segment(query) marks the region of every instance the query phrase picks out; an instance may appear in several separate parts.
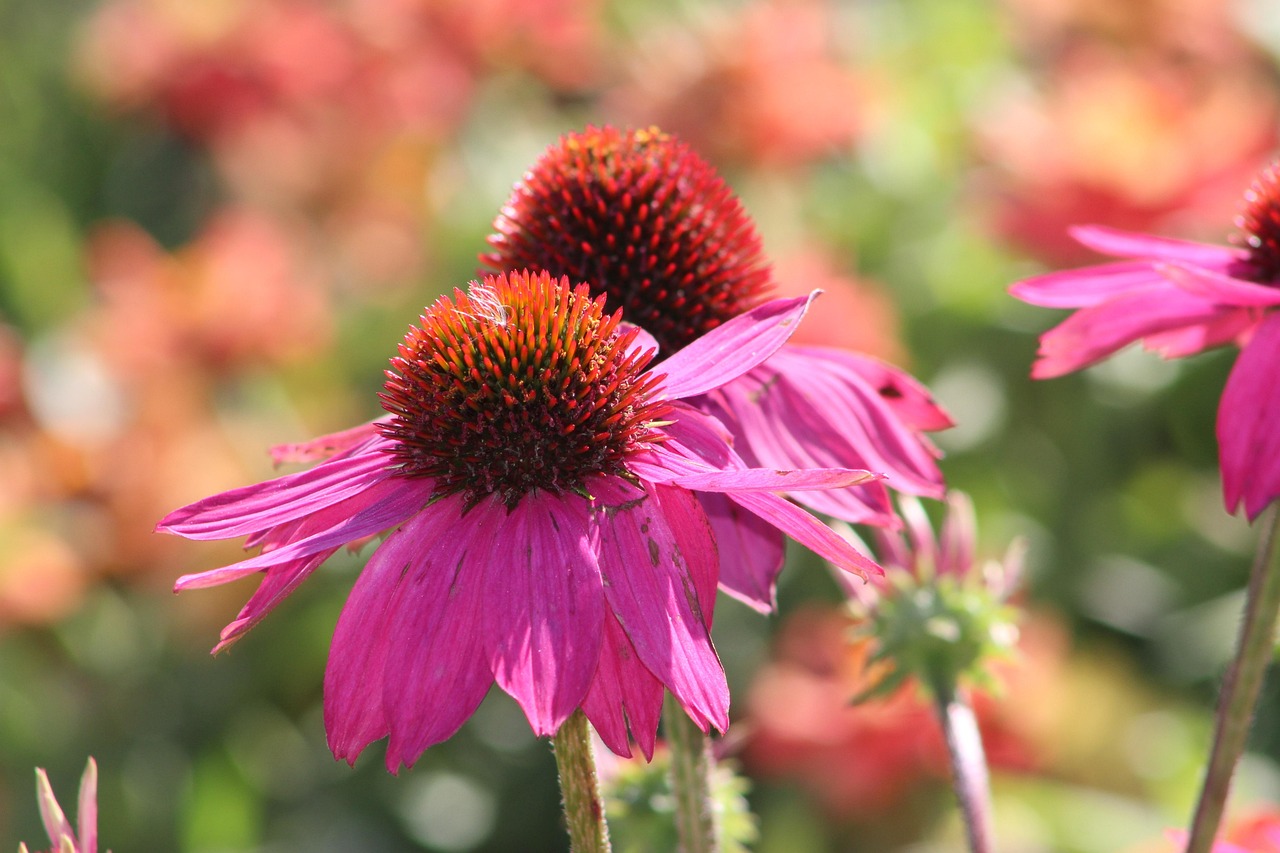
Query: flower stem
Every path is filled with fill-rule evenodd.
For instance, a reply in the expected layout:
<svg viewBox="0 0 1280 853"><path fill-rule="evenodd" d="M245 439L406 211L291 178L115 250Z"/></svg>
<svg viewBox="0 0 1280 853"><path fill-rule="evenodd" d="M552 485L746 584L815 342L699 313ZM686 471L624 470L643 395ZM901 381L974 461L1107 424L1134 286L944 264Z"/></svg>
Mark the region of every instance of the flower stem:
<svg viewBox="0 0 1280 853"><path fill-rule="evenodd" d="M992 849L992 828L989 780L986 758L974 711L953 685L936 683L932 686L937 710L943 728L952 770L953 784L971 853L989 853Z"/></svg>
<svg viewBox="0 0 1280 853"><path fill-rule="evenodd" d="M671 755L671 784L675 802L675 817L679 849L684 853L716 853L719 848L719 836L715 809L710 787L713 764L709 736L700 730L685 713L678 702L667 701L664 708L664 727Z"/></svg>
<svg viewBox="0 0 1280 853"><path fill-rule="evenodd" d="M611 849L603 802L600 791L588 722L581 710L577 710L562 725L553 739L553 750L559 773L565 817L573 853L607 853Z"/></svg>
<svg viewBox="0 0 1280 853"><path fill-rule="evenodd" d="M1280 606L1280 563L1277 559L1276 539L1280 524L1280 512L1274 503L1268 510L1259 547L1252 566L1236 655L1224 677L1218 704L1214 737L1204 781L1188 839L1187 853L1209 853L1223 814L1235 767L1244 749L1265 671L1273 656L1277 616Z"/></svg>

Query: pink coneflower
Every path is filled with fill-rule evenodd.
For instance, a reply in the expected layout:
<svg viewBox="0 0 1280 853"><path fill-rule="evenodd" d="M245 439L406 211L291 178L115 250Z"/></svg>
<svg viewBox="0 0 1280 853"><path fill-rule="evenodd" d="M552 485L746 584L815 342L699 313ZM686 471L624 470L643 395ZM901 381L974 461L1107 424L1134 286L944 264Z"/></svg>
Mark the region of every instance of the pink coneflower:
<svg viewBox="0 0 1280 853"><path fill-rule="evenodd" d="M78 801L77 825L74 829L56 799L46 771L42 768L36 769L38 802L43 823L53 845L49 853L97 853L97 768L95 760L90 756L81 779ZM25 843L19 843L19 853L29 853Z"/></svg>
<svg viewBox="0 0 1280 853"><path fill-rule="evenodd" d="M178 590L208 586L262 571L266 578L237 619L223 630L221 648L243 634L339 547L392 528L360 574L337 625L325 679L325 720L332 751L351 763L370 742L390 735L385 761L392 772L456 732L495 682L521 705L537 735L550 735L580 707L612 750L628 756L627 726L645 754L651 755L665 686L703 730L727 728L728 689L709 635L718 570L716 532L697 498L715 493L756 525L784 532L856 574L876 573L879 567L775 491L845 487L872 479L870 472L841 469L777 470L747 467L734 452L720 425L683 402L750 371L783 344L806 310L808 298L771 301L725 324L651 369L652 339L604 311L604 298L543 272L493 276L429 307L401 345L381 396L388 419L283 452L292 459L334 454L310 470L211 497L168 515L158 528L197 540L248 536L263 552L233 565L179 579Z"/></svg>
<svg viewBox="0 0 1280 853"><path fill-rule="evenodd" d="M496 270L539 269L587 283L613 307L654 336L664 357L764 301L771 282L755 226L717 173L685 144L655 128L621 131L607 127L566 135L524 175L497 219L484 264ZM732 435L735 449L750 466L787 469L831 466L874 470L887 476L886 484L906 493L940 497L943 489L934 448L921 432L950 426L950 421L921 385L904 372L872 358L838 348L785 346L767 361L689 400L691 405L720 419ZM783 538L777 530L745 514L718 494L702 497L720 544L721 584L726 591L760 610L772 610L775 582L783 561ZM810 508L848 521L896 525L885 484L877 482L861 488L792 494Z"/></svg>
<svg viewBox="0 0 1280 853"><path fill-rule="evenodd" d="M1039 357L1031 373L1036 379L1058 376L1086 367L1137 341L1169 359L1232 343L1242 348L1224 389L1218 412L1217 431L1226 506L1233 513L1242 502L1251 521L1280 493L1280 313L1280 232L1280 165L1279 161L1262 172L1245 196L1246 206L1236 222L1241 231L1235 246L1219 246L1092 227L1072 229L1076 240L1100 253L1128 260L1032 277L1010 287L1013 296L1038 306L1080 309L1041 338Z"/></svg>

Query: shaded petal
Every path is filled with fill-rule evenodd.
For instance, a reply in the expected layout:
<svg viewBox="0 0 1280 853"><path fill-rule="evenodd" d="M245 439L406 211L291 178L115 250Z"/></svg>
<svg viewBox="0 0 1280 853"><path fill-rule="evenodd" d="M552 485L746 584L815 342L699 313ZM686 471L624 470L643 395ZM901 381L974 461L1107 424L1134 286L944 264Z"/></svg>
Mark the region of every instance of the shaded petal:
<svg viewBox="0 0 1280 853"><path fill-rule="evenodd" d="M1217 427L1225 500L1228 511L1234 512L1243 500L1247 517L1252 521L1280 494L1280 314L1272 314L1259 327L1238 358L1228 378L1219 406Z"/></svg>
<svg viewBox="0 0 1280 853"><path fill-rule="evenodd" d="M1176 285L1189 293L1222 305L1245 307L1272 307L1280 304L1280 288L1237 278L1218 272L1184 264L1158 264L1157 269Z"/></svg>
<svg viewBox="0 0 1280 853"><path fill-rule="evenodd" d="M592 543L587 501L576 496L560 498L544 493L527 496L503 519L496 519L485 535L493 539L493 553L487 564L482 622L485 646L494 680L521 705L536 735L553 735L566 718L582 704L598 665L605 611L602 581Z"/></svg>
<svg viewBox="0 0 1280 853"><path fill-rule="evenodd" d="M375 483L362 497L364 507L325 530L264 552L255 557L212 570L181 577L174 586L178 590L214 586L266 569L286 564L327 550L331 552L342 545L391 528L417 512L431 499L431 481L390 478Z"/></svg>
<svg viewBox="0 0 1280 853"><path fill-rule="evenodd" d="M770 613L776 605L775 584L785 562L785 536L775 526L734 503L724 495L711 493L699 495L713 530L720 559L719 584L725 592L759 612Z"/></svg>
<svg viewBox="0 0 1280 853"><path fill-rule="evenodd" d="M1105 255L1156 260L1182 261L1204 267L1222 269L1231 264L1243 260L1248 253L1236 248L1124 231L1101 226L1077 226L1069 229L1070 235L1083 245Z"/></svg>
<svg viewBox="0 0 1280 853"><path fill-rule="evenodd" d="M1033 378L1048 378L1065 374L1093 364L1145 336L1217 322L1227 312L1238 309L1225 309L1171 286L1127 293L1101 305L1078 311L1061 324L1041 337L1039 357L1032 370Z"/></svg>
<svg viewBox="0 0 1280 853"><path fill-rule="evenodd" d="M779 495L765 492L741 492L727 495L730 499L774 525L790 537L840 568L864 577L883 574L883 569L874 561L857 551L845 540L816 518Z"/></svg>
<svg viewBox="0 0 1280 853"><path fill-rule="evenodd" d="M1165 279L1150 261L1128 261L1053 272L1028 278L1015 283L1008 288L1008 292L1017 299L1037 306L1053 308L1083 308L1099 305L1127 292L1166 285Z"/></svg>
<svg viewBox="0 0 1280 853"><path fill-rule="evenodd" d="M781 347L793 333L818 291L808 296L773 300L737 316L698 338L662 362L654 371L667 374L657 393L668 398L683 398L705 393L742 375L766 359Z"/></svg>
<svg viewBox="0 0 1280 853"><path fill-rule="evenodd" d="M329 460L311 469L218 494L174 511L157 524L157 530L199 540L226 539L246 535L296 519L353 496L390 476L391 458L380 450L387 442L381 438L364 453Z"/></svg>
<svg viewBox="0 0 1280 853"><path fill-rule="evenodd" d="M633 646L614 615L610 614L605 618L600 662L590 688L582 704L582 709L607 747L617 755L631 757L628 729L647 760L652 760L663 699L663 685L640 661Z"/></svg>
<svg viewBox="0 0 1280 853"><path fill-rule="evenodd" d="M306 442L276 445L269 449L274 464L279 465L285 463L308 462L329 458L340 454L347 455L359 454L368 445L374 445L380 433L376 421L345 430L317 437Z"/></svg>
<svg viewBox="0 0 1280 853"><path fill-rule="evenodd" d="M648 485L649 498L622 506L596 509L601 571L604 577L606 598L644 665L663 683L704 731L711 725L723 732L728 725L728 683L709 636L710 613L703 608L697 577L708 569L691 569L690 562L707 560L705 552L684 553L682 538L671 528L684 522L666 516L663 500L669 496Z"/></svg>
<svg viewBox="0 0 1280 853"><path fill-rule="evenodd" d="M875 386L866 382L857 368L828 351L787 346L745 378L722 390L722 399L731 407L740 427L740 453L749 454L757 465L780 468L839 467L871 470L887 474L889 487L912 494L941 497L943 477L936 463L937 450L916 429L904 422ZM819 500L846 495L820 495ZM797 495L796 499L810 504L810 499Z"/></svg>
<svg viewBox="0 0 1280 853"><path fill-rule="evenodd" d="M1143 346L1165 358L1180 358L1230 343L1238 342L1257 325L1259 319L1253 311L1244 310L1224 309L1224 313L1197 325L1149 335L1142 340Z"/></svg>
<svg viewBox="0 0 1280 853"><path fill-rule="evenodd" d="M934 431L947 429L955 425L949 414L934 398L925 386L904 370L865 354L831 348L795 346L789 348L798 354L802 353L813 359L823 359L836 362L861 377L897 415L904 424L918 431Z"/></svg>
<svg viewBox="0 0 1280 853"><path fill-rule="evenodd" d="M267 572L258 588L242 608L235 619L222 629L218 644L211 650L215 654L221 652L238 640L265 618L273 609L290 595L310 574L330 557L336 549L331 549L274 568Z"/></svg>

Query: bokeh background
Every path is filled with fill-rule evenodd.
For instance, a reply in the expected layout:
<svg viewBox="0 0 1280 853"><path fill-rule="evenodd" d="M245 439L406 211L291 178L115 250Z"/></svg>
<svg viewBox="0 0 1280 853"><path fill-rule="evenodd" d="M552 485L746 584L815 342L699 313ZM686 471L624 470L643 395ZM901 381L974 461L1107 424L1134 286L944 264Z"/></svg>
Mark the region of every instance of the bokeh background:
<svg viewBox="0 0 1280 853"><path fill-rule="evenodd" d="M1003 693L979 702L995 769L996 823L1006 851L1157 851L1165 828L1184 824L1195 794L1218 677L1230 652L1255 532L1222 509L1212 423L1230 352L1170 363L1133 351L1082 374L1035 384L1027 378L1038 335L1062 315L1014 302L1004 288L1022 275L1092 260L1065 236L1068 224L1090 222L1223 242L1249 178L1280 148L1280 2L1272 0L236 0L0 1L0 850L43 841L31 769L45 766L69 807L86 755L98 758L103 846L125 852L564 850L553 763L512 702L495 691L461 733L397 778L385 773L377 745L351 770L325 750L320 685L330 634L361 557L341 553L244 641L215 659L207 653L253 583L172 596L176 576L234 557L235 543L193 543L153 534L154 523L176 505L274 473L266 449L373 418L384 363L421 306L473 277L494 215L523 170L561 134L589 124L657 125L686 139L723 173L758 222L782 292L827 291L802 334L876 354L914 371L951 410L959 426L938 436L949 484L974 496L984 552L997 554L1017 535L1029 542L1022 659L1008 664ZM761 851L949 851L961 838L935 736L914 694L854 710L845 705L859 650L848 648L835 585L814 558L794 550L772 619L723 599L715 632L734 692L734 725L724 747L749 777ZM1233 812L1280 799L1280 684L1270 684L1237 785Z"/></svg>

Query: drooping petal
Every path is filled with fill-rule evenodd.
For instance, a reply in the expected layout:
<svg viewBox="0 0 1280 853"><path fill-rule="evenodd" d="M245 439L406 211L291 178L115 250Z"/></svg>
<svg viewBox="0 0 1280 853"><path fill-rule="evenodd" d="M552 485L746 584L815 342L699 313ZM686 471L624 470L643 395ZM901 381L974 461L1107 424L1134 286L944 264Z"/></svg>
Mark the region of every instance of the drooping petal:
<svg viewBox="0 0 1280 853"><path fill-rule="evenodd" d="M181 577L174 587L179 590L217 585L269 568L286 564L327 550L331 551L345 544L393 527L418 511L431 499L431 481L391 478L378 481L365 494L366 506L328 529L262 553L255 557L213 570Z"/></svg>
<svg viewBox="0 0 1280 853"><path fill-rule="evenodd" d="M869 471L834 468L791 470L781 470L762 468L744 468L734 470L716 471L680 476L668 481L674 485L693 490L721 492L742 491L799 491L841 488L861 485L884 477Z"/></svg>
<svg viewBox="0 0 1280 853"><path fill-rule="evenodd" d="M654 500L655 485L645 486L650 498L620 506L596 508L601 567L607 600L645 667L661 681L705 732L710 725L722 731L727 727L729 695L725 675L708 633L710 618L700 603L701 595L687 561L705 559L705 554L683 554L679 538L662 510L661 498Z"/></svg>
<svg viewBox="0 0 1280 853"><path fill-rule="evenodd" d="M720 494L705 493L698 496L711 524L720 558L720 586L725 592L761 613L771 613L775 607L775 583L785 561L785 536L776 527Z"/></svg>
<svg viewBox="0 0 1280 853"><path fill-rule="evenodd" d="M1280 312L1270 316L1261 324L1239 356L1228 378L1219 406L1217 427L1225 500L1228 511L1234 512L1243 501L1247 517L1252 521L1273 501L1280 496Z"/></svg>
<svg viewBox="0 0 1280 853"><path fill-rule="evenodd" d="M75 853L97 853L98 799L97 801L98 771L94 757L89 757L80 784L77 812L77 825L79 833L80 849Z"/></svg>
<svg viewBox="0 0 1280 853"><path fill-rule="evenodd" d="M1162 287L1130 292L1097 306L1080 310L1041 337L1039 357L1032 370L1032 377L1040 379L1063 375L1093 364L1145 336L1216 321L1223 309L1206 300L1192 295L1171 284Z"/></svg>
<svg viewBox="0 0 1280 853"><path fill-rule="evenodd" d="M883 574L883 569L874 561L860 553L823 523L803 509L776 494L763 492L742 492L727 495L730 499L769 522L798 542L842 569L864 577Z"/></svg>
<svg viewBox="0 0 1280 853"><path fill-rule="evenodd" d="M242 608L235 619L224 627L220 633L219 641L211 651L216 654L226 649L259 623L279 604L292 594L311 573L328 559L336 549L330 549L274 568L266 573L258 588Z"/></svg>
<svg viewBox="0 0 1280 853"><path fill-rule="evenodd" d="M460 498L452 497L441 500L406 523L378 548L357 580L337 623L325 677L325 720L330 746L336 757L352 762L369 743L389 734L387 766L394 773L401 764L411 764L429 746L450 737L474 711L493 682L480 640L478 607L482 567L468 559L477 548L487 552L487 539L462 523Z"/></svg>
<svg viewBox="0 0 1280 853"><path fill-rule="evenodd" d="M615 617L611 613L605 617L600 662L590 688L582 704L583 711L609 749L619 756L631 757L628 729L647 760L652 760L664 693L662 684L640 661L633 646Z"/></svg>
<svg viewBox="0 0 1280 853"><path fill-rule="evenodd" d="M590 538L587 501L575 495L559 498L543 492L528 495L504 518L499 519L483 534L493 539L493 551L487 562L482 609L485 646L494 679L523 709L536 735L550 736L584 700L599 662L605 606L600 571Z"/></svg>
<svg viewBox="0 0 1280 853"><path fill-rule="evenodd" d="M735 317L700 337L662 362L654 371L667 374L659 392L667 398L678 399L703 394L740 376L768 358L792 335L818 291L808 296L773 300Z"/></svg>
<svg viewBox="0 0 1280 853"><path fill-rule="evenodd" d="M1084 308L1098 305L1129 292L1161 285L1163 277L1151 261L1127 261L1052 272L1024 279L1010 286L1007 291L1017 299L1037 306L1053 308Z"/></svg>
<svg viewBox="0 0 1280 853"><path fill-rule="evenodd" d="M215 495L174 511L157 524L157 530L197 540L236 538L293 520L357 494L390 476L391 457L380 451L386 440L378 439L366 453L328 460L310 469Z"/></svg>
<svg viewBox="0 0 1280 853"><path fill-rule="evenodd" d="M1259 308L1273 307L1280 304L1280 288L1239 279L1216 271L1179 263L1156 264L1157 270L1176 285L1189 293L1220 305Z"/></svg>
<svg viewBox="0 0 1280 853"><path fill-rule="evenodd" d="M1247 253L1240 249L1120 230L1101 226L1077 226L1069 229L1071 236L1083 245L1100 253L1116 257L1182 261L1207 268L1220 269L1243 259Z"/></svg>

